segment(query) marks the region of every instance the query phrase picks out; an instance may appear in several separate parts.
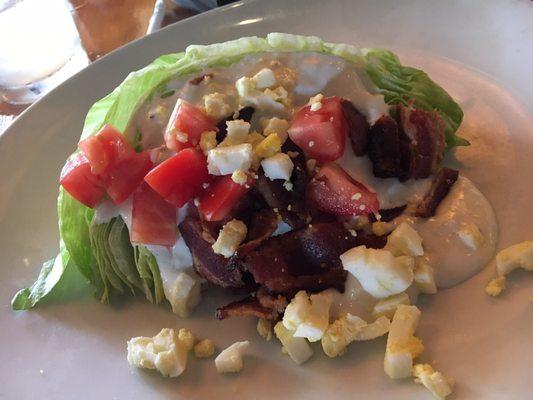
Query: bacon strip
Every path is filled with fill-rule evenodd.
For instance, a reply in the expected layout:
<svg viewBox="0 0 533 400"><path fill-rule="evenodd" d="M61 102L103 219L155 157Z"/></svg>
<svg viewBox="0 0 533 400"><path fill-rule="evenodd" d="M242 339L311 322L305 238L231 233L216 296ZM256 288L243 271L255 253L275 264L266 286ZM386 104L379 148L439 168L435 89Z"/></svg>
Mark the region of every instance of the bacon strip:
<svg viewBox="0 0 533 400"><path fill-rule="evenodd" d="M437 208L440 203L446 196L457 179L459 172L456 170L448 168L442 168L437 174L434 179L431 187L429 191L421 202L417 207L415 215L419 217L426 218L434 216Z"/></svg>
<svg viewBox="0 0 533 400"><path fill-rule="evenodd" d="M257 283L264 286L272 292L289 293L298 290L321 290L332 287L343 291L346 274L342 267L339 256L349 249L361 244L365 244L371 247L383 247L385 243L382 238L374 240L362 234L354 237L339 222L314 224L305 228L274 237L264 241L262 245L244 257L243 266L250 272Z"/></svg>
<svg viewBox="0 0 533 400"><path fill-rule="evenodd" d="M397 108L401 127L400 142L400 146L402 154L402 167L404 171L404 179L412 178L417 179L426 178L432 174L436 173L444 156L445 144L444 124L440 116L435 112L428 112L399 104Z"/></svg>
<svg viewBox="0 0 533 400"><path fill-rule="evenodd" d="M243 275L240 269L240 262L236 256L227 259L220 255L215 253L211 247L215 240L207 229L203 227L201 221L192 217L188 217L179 225L179 229L188 247L191 251L193 260L193 264L197 272L208 281L216 285L226 288L240 288L244 286Z"/></svg>
<svg viewBox="0 0 533 400"><path fill-rule="evenodd" d="M362 156L366 153L369 134L369 126L363 114L361 114L349 100L342 99L341 102L342 111L348 125L348 132L351 142L353 150L356 156Z"/></svg>
<svg viewBox="0 0 533 400"><path fill-rule="evenodd" d="M288 139L283 148L284 152L291 151L298 152L298 156L292 159L294 166L293 172L291 176L292 190L288 191L284 186L283 180L271 180L266 177L263 172L259 172L257 181L255 187L256 192L264 199L269 208L277 210L283 220L294 229L298 229L304 226L310 219L309 211L305 204L305 193L309 179L305 167L305 160L301 151Z"/></svg>
<svg viewBox="0 0 533 400"><path fill-rule="evenodd" d="M398 177L404 175L401 165L400 136L397 123L391 117L384 115L377 120L370 130L368 148L368 154L373 166L373 174L377 177L381 178Z"/></svg>
<svg viewBox="0 0 533 400"><path fill-rule="evenodd" d="M250 296L241 300L230 303L217 309L216 314L216 318L220 320L232 317L237 317L254 316L260 318L271 320L276 320L279 315L277 311L271 308L264 307L255 296Z"/></svg>
<svg viewBox="0 0 533 400"><path fill-rule="evenodd" d="M279 315L283 313L287 305L287 300L284 296L268 294L264 289L259 289L257 293L241 300L233 302L217 309L216 316L219 319L223 319L238 316L253 316L270 320L274 320L278 319Z"/></svg>
<svg viewBox="0 0 533 400"><path fill-rule="evenodd" d="M385 222L389 222L400 216L404 211L406 209L406 205L402 205L404 206L393 207L395 208L383 209L379 210L379 215L381 216L380 221ZM370 214L370 221L376 223L377 219L373 213L371 216Z"/></svg>

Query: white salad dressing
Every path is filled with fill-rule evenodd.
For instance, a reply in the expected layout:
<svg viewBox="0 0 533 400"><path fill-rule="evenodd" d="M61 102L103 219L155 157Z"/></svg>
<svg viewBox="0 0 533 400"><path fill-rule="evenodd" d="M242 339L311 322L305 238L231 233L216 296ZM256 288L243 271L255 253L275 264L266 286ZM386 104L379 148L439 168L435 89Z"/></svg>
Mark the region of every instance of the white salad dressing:
<svg viewBox="0 0 533 400"><path fill-rule="evenodd" d="M203 95L215 92L224 93L234 109L238 108L235 81L244 76L251 76L266 67L273 70L278 81L288 90L291 104L286 110L256 110L252 122L252 129L257 129L262 116L287 118L293 110L307 103L309 97L321 93L326 96L337 96L349 99L371 124L390 110L381 95L372 94L372 87L365 87L365 78L361 76L357 66L337 57L313 53L271 53L247 56L229 68L212 68L202 73L213 73L210 78L197 85L192 85L188 81L200 74L179 78L168 83L167 90L174 90L173 94L165 98L157 94L138 109L125 134L132 138L138 131L142 132L142 148L153 148L164 144L163 132L177 99L181 98L197 105L202 105ZM473 275L486 265L494 253L497 237L497 224L494 213L488 201L468 179L460 177L448 195L439 206L434 217L427 219L405 216L397 219L395 223L407 220L422 236L426 259L434 269L438 286L443 287L453 286ZM356 180L362 183L377 194L382 209L390 208L419 202L430 188L431 179L400 181L394 178L382 179L373 176L371 160L366 156L356 157L347 138L345 154L337 162ZM327 290L333 297L332 315L336 317L347 312L369 319L376 300L362 289L358 281L350 273L346 282L346 291L342 294L333 289ZM150 245L146 246L155 256L161 271L164 284L172 282L180 271L187 269L192 265L192 256L181 235L172 248ZM107 201L98 206L95 216L97 222L105 222L120 214L131 229L131 198L118 207ZM476 226L485 238L476 250L465 244L458 234L459 229L469 224ZM279 235L290 230L287 224L280 223L274 235ZM178 224L186 215L187 209L180 209Z"/></svg>
<svg viewBox="0 0 533 400"><path fill-rule="evenodd" d="M498 231L498 227L496 217L492 207L486 198L469 179L460 176L438 208L435 216L427 219L408 217L398 218L408 220L417 231L423 239L424 255L434 270L437 287L444 288L453 286L469 278L474 275L487 265L495 253ZM478 228L482 235L482 241L477 249L473 249L466 244L458 234L460 230L472 225Z"/></svg>

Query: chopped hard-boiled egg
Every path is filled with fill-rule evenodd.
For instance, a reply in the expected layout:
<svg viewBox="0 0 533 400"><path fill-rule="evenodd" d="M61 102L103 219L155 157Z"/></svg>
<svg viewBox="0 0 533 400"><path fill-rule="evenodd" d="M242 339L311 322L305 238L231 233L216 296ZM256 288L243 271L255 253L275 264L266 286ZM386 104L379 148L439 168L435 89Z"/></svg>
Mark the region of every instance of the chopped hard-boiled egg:
<svg viewBox="0 0 533 400"><path fill-rule="evenodd" d="M467 247L468 247L472 250L476 250L484 243L485 239L478 226L474 224L469 223L467 224L463 224L457 233L459 237Z"/></svg>
<svg viewBox="0 0 533 400"><path fill-rule="evenodd" d="M411 304L409 296L404 292L388 297L378 301L374 306L372 313L372 315L376 318L383 316L392 319L397 308L401 304L407 305Z"/></svg>
<svg viewBox="0 0 533 400"><path fill-rule="evenodd" d="M274 117L269 119L265 118L260 120L263 131L263 135L267 136L274 133L279 137L282 144L286 141L288 137L288 133L289 123L287 120Z"/></svg>
<svg viewBox="0 0 533 400"><path fill-rule="evenodd" d="M248 176L244 171L238 170L232 173L231 177L234 182L240 184L240 185L244 185L246 184L248 180Z"/></svg>
<svg viewBox="0 0 533 400"><path fill-rule="evenodd" d="M193 309L198 305L201 299L201 282L186 272L181 272L171 284L164 286L165 296L170 303L174 313L183 318L188 317Z"/></svg>
<svg viewBox="0 0 533 400"><path fill-rule="evenodd" d="M426 260L422 257L416 257L415 261L414 276L414 281L421 293L429 294L433 294L437 292L433 269Z"/></svg>
<svg viewBox="0 0 533 400"><path fill-rule="evenodd" d="M200 147L204 154L207 154L209 150L210 150L214 149L217 145L216 132L214 131L206 131L201 134L200 141Z"/></svg>
<svg viewBox="0 0 533 400"><path fill-rule="evenodd" d="M325 354L331 357L335 357L344 354L348 345L355 341L360 341L371 340L384 335L389 331L390 323L389 319L385 317L380 317L374 322L369 324L359 317L349 313L336 320L330 325L322 338L321 343Z"/></svg>
<svg viewBox="0 0 533 400"><path fill-rule="evenodd" d="M415 378L415 382L420 383L426 387L438 400L443 400L452 393L454 381L446 377L441 373L436 371L428 364L418 364L413 367L412 373Z"/></svg>
<svg viewBox="0 0 533 400"><path fill-rule="evenodd" d="M194 353L197 358L208 358L214 355L215 347L214 342L209 339L203 339L196 344L193 349Z"/></svg>
<svg viewBox="0 0 533 400"><path fill-rule="evenodd" d="M387 243L385 248L392 252L396 256L402 255L413 256L420 256L424 254L422 243L422 239L415 229L405 222L403 222L397 226L387 238Z"/></svg>
<svg viewBox="0 0 533 400"><path fill-rule="evenodd" d="M485 288L485 292L489 295L493 297L496 297L500 295L506 287L506 280L505 276L499 276L499 277L492 279Z"/></svg>
<svg viewBox="0 0 533 400"><path fill-rule="evenodd" d="M295 337L307 338L311 342L319 341L328 327L329 321L329 313L332 302L332 298L329 294L324 292L308 296L305 291L299 291L291 301L285 310L283 320L283 325L288 329L294 332Z"/></svg>
<svg viewBox="0 0 533 400"><path fill-rule="evenodd" d="M313 351L308 343L305 338L299 337L294 337L294 332L286 328L281 321L275 325L274 330L276 336L280 341L282 343L283 347L292 360L299 365L305 362L313 355Z"/></svg>
<svg viewBox="0 0 533 400"><path fill-rule="evenodd" d="M235 373L241 371L243 367L243 357L244 353L249 346L249 341L241 341L233 344L224 350L217 356L215 360L215 364L216 368L219 373Z"/></svg>
<svg viewBox="0 0 533 400"><path fill-rule="evenodd" d="M291 159L287 154L283 153L278 153L270 157L266 158L261 161L261 165L265 174L265 176L271 180L282 179L286 181L290 180L294 166L294 165Z"/></svg>
<svg viewBox="0 0 533 400"><path fill-rule="evenodd" d="M243 241L247 234L247 227L243 222L235 219L232 219L223 226L215 242L212 246L213 250L216 254L220 254L227 258L231 257L236 251L238 247Z"/></svg>
<svg viewBox="0 0 533 400"><path fill-rule="evenodd" d="M372 224L372 231L375 235L379 236L383 236L388 234L393 231L395 227L394 223L381 221L377 221Z"/></svg>
<svg viewBox="0 0 533 400"><path fill-rule="evenodd" d="M259 110L280 111L284 110L285 107L282 101L278 100L282 94L279 90L273 91L268 88L263 91L258 88L256 80L248 77L240 77L235 84L241 106L251 106Z"/></svg>
<svg viewBox="0 0 533 400"><path fill-rule="evenodd" d="M397 308L390 326L384 361L384 369L387 375L392 379L405 378L411 376L413 361L423 350L422 342L414 335L421 314L419 309L415 306L403 305L399 305Z"/></svg>
<svg viewBox="0 0 533 400"><path fill-rule="evenodd" d="M272 156L281 151L281 141L278 136L278 135L273 133L269 135L265 138L259 143L255 147L255 154L261 158L267 158Z"/></svg>
<svg viewBox="0 0 533 400"><path fill-rule="evenodd" d="M204 108L207 115L215 120L220 120L232 114L234 110L232 108L228 103L227 95L215 92L204 96Z"/></svg>
<svg viewBox="0 0 533 400"><path fill-rule="evenodd" d="M259 318L258 320L257 327L257 331L261 337L262 337L269 342L272 338L272 321L263 318Z"/></svg>
<svg viewBox="0 0 533 400"><path fill-rule="evenodd" d="M186 369L188 353L192 346L189 340L182 340L176 331L172 329L164 328L154 338L146 337L138 337L130 339L127 344L127 349L128 353L127 358L130 365L140 368L154 369L159 371L164 376L177 377Z"/></svg>
<svg viewBox="0 0 533 400"><path fill-rule="evenodd" d="M496 257L496 262L498 275L503 276L520 267L526 270L533 270L533 241L524 241L524 242L511 246L499 252Z"/></svg>
<svg viewBox="0 0 533 400"><path fill-rule="evenodd" d="M255 81L255 87L260 90L274 87L277 83L277 81L274 73L271 69L267 68L263 68L251 78Z"/></svg>
<svg viewBox="0 0 533 400"><path fill-rule="evenodd" d="M370 249L363 245L351 249L341 255L340 258L345 269L357 278L364 290L376 298L380 299L385 298L404 291L408 288L413 280L413 271L402 257L394 257L390 251L382 249Z"/></svg>
<svg viewBox="0 0 533 400"><path fill-rule="evenodd" d="M217 147L208 151L207 162L208 160L208 170L211 175L227 175L239 170L245 171L249 169L251 165L253 152L251 144L247 143L243 144L235 145L224 147Z"/></svg>
<svg viewBox="0 0 533 400"><path fill-rule="evenodd" d="M234 120L232 121L227 121L226 124L227 128L226 132L226 136L220 144L221 147L223 147L242 144L247 142L248 137L250 129L250 123L243 120Z"/></svg>

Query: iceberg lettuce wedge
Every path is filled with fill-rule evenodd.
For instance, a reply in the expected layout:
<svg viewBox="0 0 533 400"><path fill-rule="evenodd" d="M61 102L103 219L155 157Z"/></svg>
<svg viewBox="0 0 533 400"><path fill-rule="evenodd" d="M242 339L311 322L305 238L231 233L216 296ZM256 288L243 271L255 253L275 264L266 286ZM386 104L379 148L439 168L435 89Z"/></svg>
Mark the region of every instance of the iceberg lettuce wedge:
<svg viewBox="0 0 533 400"><path fill-rule="evenodd" d="M448 94L422 71L401 65L397 57L389 51L377 49L359 49L351 45L328 43L317 37L272 33L265 38L247 37L223 43L208 45L191 45L184 52L163 55L141 70L130 73L118 87L91 107L86 117L81 139L94 135L107 123L124 132L137 108L173 78L197 73L209 67L227 67L251 54L266 52L294 52L299 51L316 52L340 57L357 65L369 86L368 91L382 94L386 102L391 105L413 101L415 107L436 111L441 115L446 125L446 139L448 148L468 144L467 140L455 135L463 116L461 109ZM154 255L144 246L131 246L124 222L118 218L106 224L93 224L94 211L84 206L60 189L58 204L59 224L61 239L61 253L55 259L44 264L37 280L32 287L23 289L16 294L12 304L13 309L27 309L33 307L47 296L54 287L61 284L62 277L72 269L79 269L78 279L84 278L94 288L96 295L106 303L114 292L124 292L124 285L132 291L141 290L151 302L159 303L165 300L160 272Z"/></svg>

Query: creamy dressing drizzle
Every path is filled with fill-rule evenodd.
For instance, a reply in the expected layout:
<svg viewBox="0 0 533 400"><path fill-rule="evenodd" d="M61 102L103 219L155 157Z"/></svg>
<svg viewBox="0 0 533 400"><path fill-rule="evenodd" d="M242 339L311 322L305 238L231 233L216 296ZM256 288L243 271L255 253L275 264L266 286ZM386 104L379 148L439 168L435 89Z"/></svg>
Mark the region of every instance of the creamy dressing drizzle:
<svg viewBox="0 0 533 400"><path fill-rule="evenodd" d="M251 122L253 130L258 128L260 118L275 116L286 119L293 110L307 103L309 97L319 93L347 98L364 114L371 124L389 110L381 95L371 94L371 88L365 87L365 80L356 66L340 58L313 53L270 53L246 57L229 68L214 68L203 72L213 74L212 80L192 86L188 81L196 75L175 79L168 84L168 88L175 91L174 95L161 99L157 94L138 109L125 134L132 138L139 129L142 133L142 148L153 148L164 144L163 132L178 97L201 106L203 95L215 92L225 93L234 109L238 108L235 81L242 76L251 76L264 67L272 68L278 80L290 92L292 107L284 111L257 110ZM439 207L435 216L426 220L408 216L400 217L395 223L405 220L412 224L422 237L427 260L434 267L438 287L449 287L469 278L485 266L494 254L497 237L497 224L494 213L488 201L468 179L461 177ZM377 194L381 208L390 208L420 201L431 185L431 179L400 181L394 178L384 179L377 178L373 175L371 162L367 156L356 157L347 138L346 149L342 158L337 161L353 178L362 183ZM348 312L371 320L371 310L376 301L367 293L363 291L358 281L349 274L346 284L346 292L342 294L333 289L328 290L334 298L332 316L338 316ZM165 284L173 281L179 272L192 266L192 256L181 235L172 248L150 245L146 246L156 257ZM131 228L131 198L118 207L109 202L105 202L98 206L95 215L96 222L105 222L120 214L129 228ZM457 235L458 228L469 223L475 224L486 238L478 250L469 249ZM291 228L281 223L274 235L285 233ZM187 209L180 209L178 223L187 215Z"/></svg>

